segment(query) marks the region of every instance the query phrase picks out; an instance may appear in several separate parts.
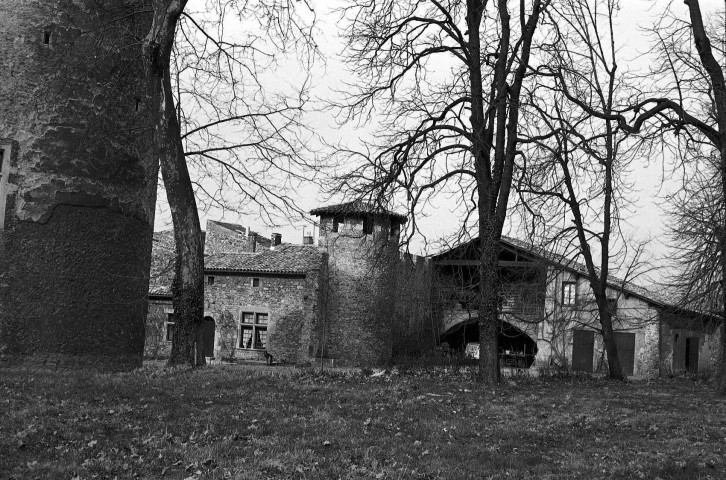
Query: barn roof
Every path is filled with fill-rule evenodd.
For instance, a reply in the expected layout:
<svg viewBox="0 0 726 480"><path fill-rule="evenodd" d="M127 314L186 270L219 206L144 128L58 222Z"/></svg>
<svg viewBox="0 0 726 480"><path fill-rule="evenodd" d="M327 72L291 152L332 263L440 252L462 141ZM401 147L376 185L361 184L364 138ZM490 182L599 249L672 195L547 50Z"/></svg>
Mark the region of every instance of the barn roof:
<svg viewBox="0 0 726 480"><path fill-rule="evenodd" d="M502 236L500 242L502 248L511 250L530 258L534 261L542 261L571 272L583 276L588 276L586 265L560 254L556 253L541 246L537 246L529 242L506 236ZM608 275L607 286L620 291L639 298L649 303L662 307L674 307L673 302L659 294L613 275ZM456 258L464 258L474 254L479 236L431 257L433 261Z"/></svg>

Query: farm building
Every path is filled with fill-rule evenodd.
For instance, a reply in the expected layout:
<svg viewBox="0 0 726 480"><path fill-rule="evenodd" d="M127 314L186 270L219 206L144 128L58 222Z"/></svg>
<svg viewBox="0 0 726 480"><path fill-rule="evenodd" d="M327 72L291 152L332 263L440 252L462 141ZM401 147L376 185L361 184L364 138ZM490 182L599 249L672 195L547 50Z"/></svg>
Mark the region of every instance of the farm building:
<svg viewBox="0 0 726 480"><path fill-rule="evenodd" d="M501 242L499 265L502 288L501 310L502 324L499 339L501 365L520 368L561 367L587 372L606 372L607 360L599 328L597 306L588 282L584 266L521 241L504 237ZM611 277L607 289L620 361L627 376L644 377L689 373L708 374L718 364L718 319L679 308L653 293ZM478 342L476 295L478 280L478 252L476 239L431 257L431 261L439 302L435 309L442 320L442 339L455 349L463 349Z"/></svg>

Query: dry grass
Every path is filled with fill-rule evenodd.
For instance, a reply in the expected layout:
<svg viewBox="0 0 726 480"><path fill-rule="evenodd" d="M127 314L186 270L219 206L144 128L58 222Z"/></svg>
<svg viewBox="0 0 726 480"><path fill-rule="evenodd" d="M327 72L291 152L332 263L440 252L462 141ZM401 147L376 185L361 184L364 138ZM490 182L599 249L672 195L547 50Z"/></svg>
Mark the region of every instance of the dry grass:
<svg viewBox="0 0 726 480"><path fill-rule="evenodd" d="M524 379L493 392L475 385L466 369L417 371L371 377L348 371L321 375L310 370L278 367L209 367L195 371L167 370L152 366L129 374L101 374L0 369L0 477L21 479L124 478L323 478L526 478L530 479L593 478L726 478L726 401L714 397L707 385L689 380L668 380L646 383L621 383L584 379Z"/></svg>

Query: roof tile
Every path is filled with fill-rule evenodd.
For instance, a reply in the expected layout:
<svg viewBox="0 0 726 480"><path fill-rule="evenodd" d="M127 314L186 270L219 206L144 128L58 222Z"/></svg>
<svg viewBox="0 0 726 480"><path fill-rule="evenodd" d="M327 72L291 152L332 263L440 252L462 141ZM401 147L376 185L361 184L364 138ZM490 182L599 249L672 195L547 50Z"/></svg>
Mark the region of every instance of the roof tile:
<svg viewBox="0 0 726 480"><path fill-rule="evenodd" d="M326 215L368 215L372 214L377 215L388 215L402 223L406 221L406 215L393 212L377 204L358 200L350 202L313 209L310 213L317 216Z"/></svg>

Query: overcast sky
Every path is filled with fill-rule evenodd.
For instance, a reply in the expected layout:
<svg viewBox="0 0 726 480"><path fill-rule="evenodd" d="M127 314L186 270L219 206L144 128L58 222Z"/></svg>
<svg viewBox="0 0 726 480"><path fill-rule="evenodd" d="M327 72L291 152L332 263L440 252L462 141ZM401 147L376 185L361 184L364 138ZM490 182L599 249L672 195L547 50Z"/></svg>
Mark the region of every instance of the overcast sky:
<svg viewBox="0 0 726 480"><path fill-rule="evenodd" d="M629 220L628 232L638 238L654 238L650 250L656 258L668 255L663 242L664 215L660 204L662 200L659 196L674 188L675 183L668 183L667 177L665 187L661 188L663 177L663 166L661 162L649 162L644 158L635 168L633 174L637 180L639 192L635 212ZM344 88L342 81L347 78L346 67L339 62L338 55L342 49L336 15L330 12L336 1L315 2L320 27L318 40L325 62L318 62L314 73L312 96L322 98L335 98L334 90ZM649 48L648 40L640 29L651 26L655 18L670 1L624 0L616 26L617 38L622 47L622 58L632 61L634 66L641 66L645 63L643 55ZM310 230L310 223L297 221L292 224L271 228L255 215L241 216L212 210L208 212L200 212L203 229L207 219L220 219L245 225L267 236L274 230L283 234L283 241L301 243L304 228ZM328 113L316 113L307 118L319 134L331 142L343 139L352 147L356 144L358 137L368 135L372 126L356 131L351 125L341 128ZM421 226L430 240L445 236L461 227L459 219L449 213L452 207L443 202L436 211L432 211L429 218L422 220ZM306 188L292 196L298 198L299 205L308 210L325 203L335 203L336 199L328 201L314 188ZM157 213L156 229L172 228L162 192ZM723 0L700 0L705 18L723 11ZM687 19L687 10L682 0L671 3L674 13ZM420 242L411 247L414 253L423 253L423 247ZM285 78L284 68L279 77ZM193 11L195 1L190 2Z"/></svg>

